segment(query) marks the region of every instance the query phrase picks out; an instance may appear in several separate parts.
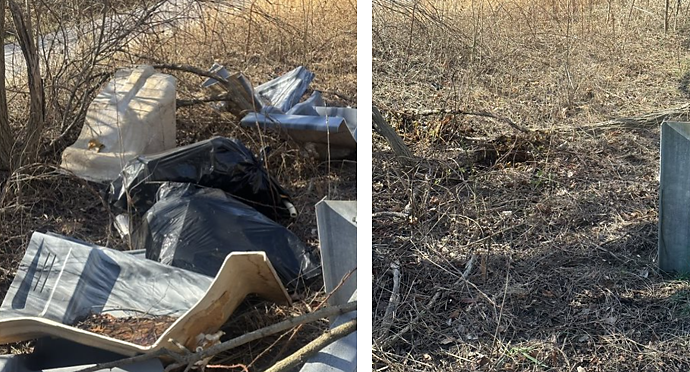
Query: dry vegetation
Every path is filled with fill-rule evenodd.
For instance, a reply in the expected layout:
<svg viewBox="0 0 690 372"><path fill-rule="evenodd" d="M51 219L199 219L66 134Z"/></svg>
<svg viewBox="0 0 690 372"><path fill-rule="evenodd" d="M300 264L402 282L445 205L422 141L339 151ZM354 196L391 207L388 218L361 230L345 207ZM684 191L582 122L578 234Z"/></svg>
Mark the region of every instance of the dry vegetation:
<svg viewBox="0 0 690 372"><path fill-rule="evenodd" d="M238 8L222 1L192 2L203 17L181 20L170 27L155 28L137 35L135 40L117 49L117 53L98 61L92 69L94 78L78 90L90 99L98 90L88 91L88 86L98 86L98 80L121 68L144 63L187 64L207 70L214 61L223 64L232 72L241 71L256 85L276 77L302 64L317 75L311 89L324 91L324 97L329 105L356 106L356 3L326 0L299 0L275 2L258 0L245 3L246 8ZM4 296L33 231L51 231L106 246L122 249L128 248L111 227L113 216L103 199L105 186L82 181L57 169L62 149L76 139L83 119L75 110L60 112L58 105L49 107L38 163L0 174L0 299ZM214 110L210 103L177 109L177 144L181 146L218 135L238 138L256 154L265 144L272 147L268 163L269 171L292 195L300 214L296 221L286 221L286 226L310 246L318 245L314 204L327 195L334 199L356 199L356 163L347 161L326 163L306 157L295 144L274 135L240 127L238 117ZM219 356L212 363L244 363L252 370L269 365L322 332L327 323L321 322L253 343ZM325 293L318 287L294 295L295 307L270 305L257 301L248 301L238 312L235 319L245 319L241 324L229 323L228 337L256 329L276 321L312 310L321 303ZM199 87L205 78L177 71L165 71L178 77L178 99L198 98L212 95ZM13 126L19 127L25 114L26 87L8 87ZM67 130L64 124L78 119L76 130ZM55 102L64 103L66 97L55 94ZM8 347L7 351L17 352L21 350ZM62 135L64 140L54 141Z"/></svg>
<svg viewBox="0 0 690 372"><path fill-rule="evenodd" d="M630 117L679 106L687 102L690 65L688 3L671 3L668 34L664 32L664 2L656 0L450 1L401 2L381 0L374 3L373 30L373 98L418 158L412 162L398 162L383 138L374 137L373 284L373 315L375 342L372 368L377 371L446 370L517 371L687 371L690 367L690 283L687 278L663 276L657 269L657 233L659 120L633 122L628 125L597 124L613 118ZM508 118L529 130L524 133L499 120L474 115L452 114L420 115L418 111L430 109L485 112ZM390 324L383 319L393 293L395 265L399 264L399 303ZM673 117L687 120L688 112L678 109Z"/></svg>

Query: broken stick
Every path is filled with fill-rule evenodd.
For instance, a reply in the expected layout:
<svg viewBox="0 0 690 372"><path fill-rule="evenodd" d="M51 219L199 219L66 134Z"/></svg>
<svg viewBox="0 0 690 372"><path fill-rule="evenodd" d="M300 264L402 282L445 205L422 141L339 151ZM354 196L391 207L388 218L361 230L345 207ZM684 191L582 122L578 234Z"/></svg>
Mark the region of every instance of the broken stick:
<svg viewBox="0 0 690 372"><path fill-rule="evenodd" d="M372 107L372 113L374 126L378 133L384 137L390 145L396 155L400 158L414 158L412 153L402 139L397 133L387 122L376 106Z"/></svg>
<svg viewBox="0 0 690 372"><path fill-rule="evenodd" d="M399 289L400 285L400 262L396 260L395 262L391 263L390 268L391 266L393 277L393 286L389 302L386 308L381 325L381 329L379 333L379 339L387 336L393 323L395 311L399 305L400 299Z"/></svg>
<svg viewBox="0 0 690 372"><path fill-rule="evenodd" d="M326 332L293 354L284 359L265 371L266 372L284 372L292 370L295 367L302 363L307 359L315 355L322 349L332 343L356 331L357 327L357 319L355 318L336 327Z"/></svg>

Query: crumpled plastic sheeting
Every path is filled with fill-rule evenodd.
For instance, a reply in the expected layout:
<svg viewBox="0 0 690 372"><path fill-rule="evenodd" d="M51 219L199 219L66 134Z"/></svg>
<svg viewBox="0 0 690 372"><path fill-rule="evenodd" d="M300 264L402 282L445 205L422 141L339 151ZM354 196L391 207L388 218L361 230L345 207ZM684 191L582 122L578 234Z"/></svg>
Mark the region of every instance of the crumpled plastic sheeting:
<svg viewBox="0 0 690 372"><path fill-rule="evenodd" d="M286 114L291 115L302 115L319 116L319 114L314 107L319 106L324 106L325 104L322 98L321 92L315 90L310 97L306 100L293 106Z"/></svg>
<svg viewBox="0 0 690 372"><path fill-rule="evenodd" d="M54 359L51 364L46 365L44 360L45 354L34 349L33 354L5 355L0 355L0 372L76 372L91 367L97 363L101 363L106 362L93 355L103 351L97 349L65 350L53 351L52 354L60 354L57 365L49 365L57 363ZM151 359L110 369L102 369L98 371L107 372L164 372L163 365L159 359L153 358ZM86 359L82 364L76 364L72 361L77 358ZM107 360L109 362L120 359L121 357L117 359Z"/></svg>
<svg viewBox="0 0 690 372"><path fill-rule="evenodd" d="M203 275L139 258L126 253L93 245L57 235L34 232L14 279L0 308L0 319L30 316L36 316L69 325L92 313L106 312L116 317L149 315L156 316L181 316L203 296L213 279Z"/></svg>
<svg viewBox="0 0 690 372"><path fill-rule="evenodd" d="M255 87L254 91L264 102L268 107L263 107L262 112L267 109L267 112L280 113L285 113L298 103L304 94L315 75L302 66L299 66L291 71L275 79ZM280 112L275 112L276 108Z"/></svg>
<svg viewBox="0 0 690 372"><path fill-rule="evenodd" d="M128 163L124 168L119 178L110 185L110 203L126 212L128 196L137 212L142 215L153 205L158 189L163 182L184 182L223 190L272 219L287 218L292 217L286 203L292 204L287 192L270 176L259 161L239 140L221 137L209 139L154 155L140 156Z"/></svg>
<svg viewBox="0 0 690 372"><path fill-rule="evenodd" d="M95 268L92 273L83 273L89 270L89 261L84 262L83 247L78 247L78 242L64 238L34 233L32 250L22 263L26 267L15 280L3 304L13 311L0 311L0 343L20 342L45 336L56 337L120 354L131 356L163 349L175 349L179 343L192 350L198 346L197 336L217 331L224 324L248 294L254 294L271 301L290 304L291 300L264 252L233 252L224 259L218 275L211 279L199 274L160 264L150 260L130 258L139 262L140 266L124 265L126 253L109 251L103 262L93 261ZM162 315L185 311L152 344L147 346L76 328L44 316L50 311L58 313L58 318L64 318L64 314L74 315L77 311L84 312L87 308L111 314L117 316L132 309L134 314ZM173 301L209 280L212 282L207 289L197 295L198 300L187 308ZM62 246L61 256L70 260L75 255L81 257L75 266L50 257L47 252L56 253L55 246ZM111 303L113 297L125 298L127 302ZM39 310L38 315L16 316L17 312L35 313ZM64 276L79 278L75 283L65 281ZM181 279L182 275L193 276L194 280ZM100 271L105 271L106 275L100 276ZM37 260L37 252L43 253ZM113 281L116 271L118 280ZM91 250L105 250L100 247ZM160 304L169 302L172 306Z"/></svg>
<svg viewBox="0 0 690 372"><path fill-rule="evenodd" d="M284 132L292 139L321 159L328 159L351 158L356 154L357 122L356 109L343 107L310 106L319 102L319 97L316 93L309 99L292 108L291 114L267 113L249 113L241 121L241 125L248 127L254 127L258 126L263 129L274 129Z"/></svg>
<svg viewBox="0 0 690 372"><path fill-rule="evenodd" d="M218 189L202 188L189 184L175 183L165 183L160 188L156 202L145 215L141 226L134 235L134 245L140 249L146 249L147 258L214 277L226 256L231 252L250 251L264 251L281 279L286 286L295 287L299 279L308 281L321 274L318 262L302 242L290 231L251 208Z"/></svg>

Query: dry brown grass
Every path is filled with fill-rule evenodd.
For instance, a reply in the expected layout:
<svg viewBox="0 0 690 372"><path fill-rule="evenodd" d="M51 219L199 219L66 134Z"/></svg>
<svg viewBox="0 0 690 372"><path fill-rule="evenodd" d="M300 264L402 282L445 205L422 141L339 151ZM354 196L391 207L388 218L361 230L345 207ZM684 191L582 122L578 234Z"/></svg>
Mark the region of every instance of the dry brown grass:
<svg viewBox="0 0 690 372"><path fill-rule="evenodd" d="M383 371L431 370L534 371L680 371L690 369L690 360L685 350L690 341L689 282L683 278L663 277L656 268L659 127L578 129L610 118L635 116L685 103L687 98L680 88L690 62L684 20L687 3L680 10L676 32L663 33L663 2L535 2L481 1L422 2L416 7L378 1L374 7L374 99L421 159L412 166L399 166L381 138L374 139L374 249L373 318L375 331L380 325L393 288L390 263L400 260L401 298L390 333L375 343L373 369ZM411 109L487 110L530 128L530 133L521 133L500 122L477 116L404 114ZM411 329L386 346L408 324Z"/></svg>
<svg viewBox="0 0 690 372"><path fill-rule="evenodd" d="M225 65L232 72L241 71L256 84L269 80L302 64L317 75L310 88L326 91L324 97L329 105L356 105L356 7L354 3L328 0L298 0L276 3L259 0L253 2L253 7L240 11L221 6L221 2L205 2L206 18L182 23L173 29L141 38L127 50L98 67L112 71L133 64L153 62L183 63L207 69L214 61ZM100 193L104 193L104 187L83 182L55 171L54 166L58 164L60 152L44 154L41 164L17 170L14 175L0 174L0 266L0 298L4 297L32 231L52 231L106 246L127 249L127 244L114 235L109 224L113 216L101 203ZM262 133L239 126L239 119L229 114L216 111L208 104L177 109L178 145L184 145L218 135L238 138L256 153L266 144L273 148L268 164L269 171L292 195L301 216L286 226L311 247L318 244L314 204L327 195L335 199L356 199L356 164L352 162L320 162L304 156L296 145L271 133ZM241 363L265 366L310 341L328 325L323 322L303 327L297 334L278 335L273 339L253 343L240 350L219 356L217 363ZM251 300L234 315L247 321L243 324L229 323L228 337L260 327L278 319L308 312L324 298L323 289L318 286L298 295L293 307L269 305ZM211 95L199 87L204 78L191 74L172 71L178 78L178 99ZM46 144L60 133L55 123L48 123L49 128L45 136Z"/></svg>

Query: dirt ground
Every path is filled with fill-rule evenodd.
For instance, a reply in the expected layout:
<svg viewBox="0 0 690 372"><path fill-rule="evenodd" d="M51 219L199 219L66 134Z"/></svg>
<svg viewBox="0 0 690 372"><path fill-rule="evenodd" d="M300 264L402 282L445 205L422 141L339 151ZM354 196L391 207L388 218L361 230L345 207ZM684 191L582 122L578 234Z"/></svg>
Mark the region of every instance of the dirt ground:
<svg viewBox="0 0 690 372"><path fill-rule="evenodd" d="M188 64L206 69L215 61L224 64L230 71L242 71L256 86L302 65L316 74L309 90L323 90L327 105L356 107L356 14L354 5L324 0L305 4L288 2L277 5L261 1L253 3L255 13L250 30L261 36L248 41L247 14L219 14L199 25L193 25L160 43L136 60L113 60L106 63L114 70L119 67L154 61ZM129 248L112 227L113 214L105 201L107 186L82 181L59 170L60 151L41 157L39 163L8 173L0 173L0 298L4 298L32 233L50 231L104 246L125 250ZM177 145L181 146L216 136L237 137L256 155L265 144L273 148L266 168L291 195L300 214L297 219L281 222L309 246L319 246L314 205L326 196L342 200L356 200L356 161L324 161L312 159L292 141L273 134L240 127L238 118L214 109L210 103L177 109ZM324 321L305 325L297 331L293 330L257 341L218 356L211 364L245 364L253 370L271 365L322 333L328 323ZM293 295L293 307L275 305L249 298L238 310L226 326L224 340L312 310L321 303L325 295L321 286L317 284ZM178 99L200 98L212 94L199 88L205 78L180 71L166 71L178 77ZM27 352L31 344L9 345L4 350L9 353ZM46 145L59 134L49 123L45 138ZM322 21L338 27L317 33L311 27L320 27ZM268 14L269 9L273 18L267 19L257 14ZM206 39L207 33L214 33L212 39Z"/></svg>
<svg viewBox="0 0 690 372"><path fill-rule="evenodd" d="M417 157L410 161L397 159L383 138L375 135L373 153L373 304L374 344L372 369L378 371L687 371L690 367L690 282L684 277L663 275L657 268L659 125L663 118L688 120L688 110L679 110L672 116L653 115L655 120L605 123L609 119L638 116L687 104L688 34L685 5L679 9L679 20L670 19L668 34L663 29L663 2L499 2L481 1L400 3L374 2L374 100ZM427 114L430 109L456 111L452 113ZM457 111L493 114L497 119ZM502 120L509 117L522 131Z"/></svg>

